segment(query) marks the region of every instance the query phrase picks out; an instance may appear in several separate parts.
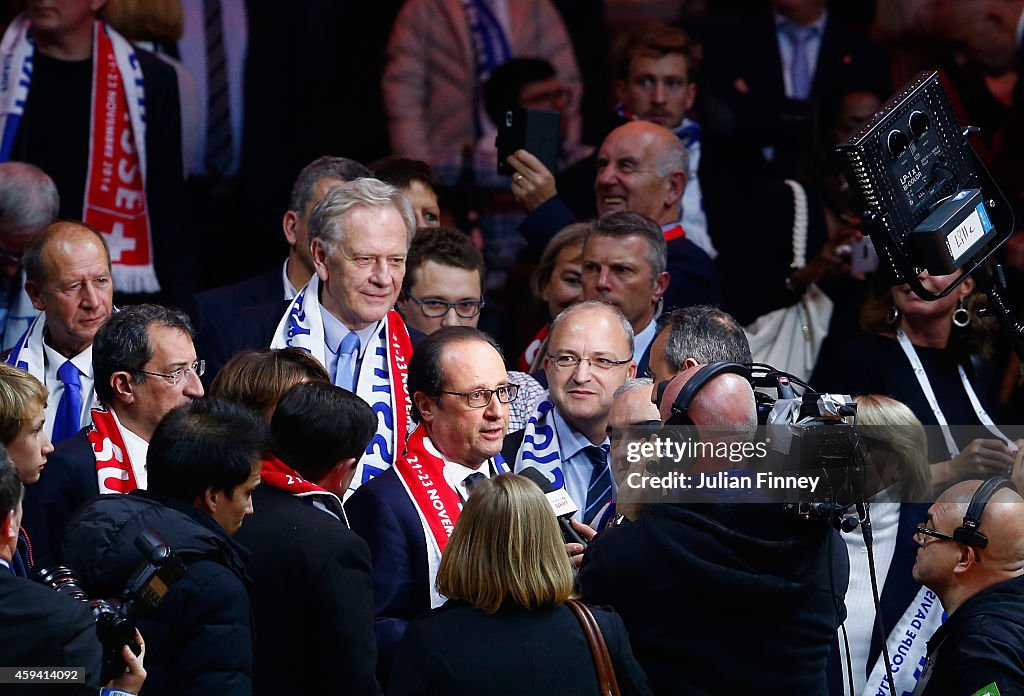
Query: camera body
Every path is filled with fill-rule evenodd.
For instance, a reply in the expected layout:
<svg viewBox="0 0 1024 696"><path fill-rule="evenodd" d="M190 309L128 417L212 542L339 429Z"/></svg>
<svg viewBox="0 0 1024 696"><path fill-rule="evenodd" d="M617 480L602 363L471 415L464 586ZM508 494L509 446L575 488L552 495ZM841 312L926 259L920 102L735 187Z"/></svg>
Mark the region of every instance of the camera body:
<svg viewBox="0 0 1024 696"><path fill-rule="evenodd" d="M187 567L157 532L149 528L136 538L135 545L145 559L132 574L118 597L92 599L75 571L65 566L43 567L34 571L34 579L58 592L87 603L96 625L97 634L103 649L101 684L124 671L125 667L121 652L123 646L128 645L137 656L141 649L135 640L137 618L157 608L172 585L184 576Z"/></svg>

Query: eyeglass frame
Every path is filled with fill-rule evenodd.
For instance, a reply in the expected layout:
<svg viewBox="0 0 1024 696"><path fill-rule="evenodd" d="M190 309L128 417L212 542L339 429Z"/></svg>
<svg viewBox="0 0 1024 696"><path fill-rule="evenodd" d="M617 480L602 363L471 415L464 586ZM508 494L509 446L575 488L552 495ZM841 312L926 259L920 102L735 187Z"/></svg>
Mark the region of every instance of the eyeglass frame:
<svg viewBox="0 0 1024 696"><path fill-rule="evenodd" d="M587 358L570 354L556 355L548 354L547 357L556 368L577 370L585 360L592 369L609 370L632 362L632 358L628 358L624 360L613 360L605 357ZM561 359L570 359L575 362L571 365L562 365L557 362ZM608 364L597 363L595 367L595 361L604 361Z"/></svg>
<svg viewBox="0 0 1024 696"><path fill-rule="evenodd" d="M927 527L922 524L918 524L915 529L915 536L920 535L940 540L961 543L952 536Z"/></svg>
<svg viewBox="0 0 1024 696"><path fill-rule="evenodd" d="M430 299L426 300L418 298L408 292L404 292L405 297L415 303L419 308L422 314L428 318L442 318L454 309L457 316L464 319L470 319L478 316L486 304L482 295L478 300L461 300L457 302L449 302L439 299ZM447 305L443 313L436 315L427 314L424 306L427 302ZM476 310L473 314L466 316L459 312L457 305L462 304L467 304L473 302L476 306Z"/></svg>
<svg viewBox="0 0 1024 696"><path fill-rule="evenodd" d="M491 389L476 389L470 392L458 392L442 390L440 394L447 394L461 397L468 407L475 409L485 408L490 405L492 399L497 396L499 403L506 404L512 403L517 397L520 390L520 385L512 383ZM480 404L475 406L471 403L470 396L478 392L488 394L486 401ZM503 401L497 391L501 389L511 390L511 394L508 401Z"/></svg>
<svg viewBox="0 0 1024 696"><path fill-rule="evenodd" d="M187 381L189 373L195 374L197 379L201 377L205 372L205 359L200 359L195 361L190 365L186 367L180 367L170 373L163 373L144 370L137 370L136 372L141 374L158 377L162 377L170 381L171 386L176 386L183 381Z"/></svg>

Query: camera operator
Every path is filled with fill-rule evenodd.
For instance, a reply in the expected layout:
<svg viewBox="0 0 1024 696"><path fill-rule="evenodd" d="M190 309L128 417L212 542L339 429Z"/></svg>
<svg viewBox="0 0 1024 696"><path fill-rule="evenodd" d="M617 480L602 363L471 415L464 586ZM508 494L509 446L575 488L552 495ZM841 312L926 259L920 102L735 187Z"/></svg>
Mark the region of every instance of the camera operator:
<svg viewBox="0 0 1024 696"><path fill-rule="evenodd" d="M11 566L21 520L24 488L6 450L0 447L0 644L4 645L0 662L4 667L68 668L84 669L85 684L51 687L51 692L95 694L98 688L102 650L88 606L39 584L14 575ZM126 646L122 649L122 657L128 667L126 672L109 682L101 693L121 692L135 694L141 688L146 677L143 661L145 650L141 635L136 631L136 640L142 648L138 657ZM39 685L27 685L22 689L8 684L3 687L4 694L39 694Z"/></svg>
<svg viewBox="0 0 1024 696"><path fill-rule="evenodd" d="M828 522L802 519L773 504L738 497L752 490L700 490L702 502L665 502L647 505L634 522L605 530L588 548L578 579L586 601L611 605L624 619L636 657L648 675L653 692L663 694L783 693L824 694L825 670L831 642L843 615L842 604L848 572L845 557L831 552L843 545ZM730 437L749 440L757 425L752 387L743 376L729 372L700 376L700 366L685 370L668 385L660 402L663 422L684 385L693 378L703 383L690 399L687 414L695 426L727 427ZM701 457L686 472L725 477L743 476L746 462ZM831 557L840 562L831 568Z"/></svg>
<svg viewBox="0 0 1024 696"><path fill-rule="evenodd" d="M251 495L260 482L260 465L267 441L267 424L251 410L221 400L199 400L171 411L154 430L147 456L148 490L137 489L128 494L103 496L83 507L69 523L64 540L64 562L77 573L91 597L116 597L142 560L135 543L141 533L151 530L163 538L186 567L183 577L170 586L158 607L140 614L137 620L150 645L150 674L146 694L248 695L252 692L253 642L251 611L244 557L248 553L230 538L253 510Z"/></svg>

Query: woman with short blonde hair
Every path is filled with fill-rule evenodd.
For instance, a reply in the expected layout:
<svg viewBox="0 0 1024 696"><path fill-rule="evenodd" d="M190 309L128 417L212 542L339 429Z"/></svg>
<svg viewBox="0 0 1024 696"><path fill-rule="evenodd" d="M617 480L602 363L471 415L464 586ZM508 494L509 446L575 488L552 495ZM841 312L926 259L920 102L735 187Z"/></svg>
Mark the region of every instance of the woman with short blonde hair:
<svg viewBox="0 0 1024 696"><path fill-rule="evenodd" d="M475 484L442 555L437 576L438 590L449 598L447 603L410 623L394 657L388 694L523 694L530 693L587 694L599 693L594 659L580 623L566 601L573 595L573 571L551 507L536 484L516 474L504 474ZM623 621L611 610L590 608L605 639L621 694L649 694L646 677L633 655Z"/></svg>

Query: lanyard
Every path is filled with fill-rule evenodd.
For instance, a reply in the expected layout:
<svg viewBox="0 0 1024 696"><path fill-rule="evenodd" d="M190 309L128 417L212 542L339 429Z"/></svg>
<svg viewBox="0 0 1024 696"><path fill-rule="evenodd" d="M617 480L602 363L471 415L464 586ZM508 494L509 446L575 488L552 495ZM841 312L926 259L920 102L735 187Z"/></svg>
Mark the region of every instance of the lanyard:
<svg viewBox="0 0 1024 696"><path fill-rule="evenodd" d="M897 329L897 340L910 363L920 386L933 413L942 431L951 458L957 456L960 451L953 438L945 417L940 408L922 363L911 342L902 329ZM1011 451L1017 451L1016 445L998 429L982 406L966 375L963 366L958 363L958 372L965 391L979 421L983 425L997 438L1007 444Z"/></svg>

